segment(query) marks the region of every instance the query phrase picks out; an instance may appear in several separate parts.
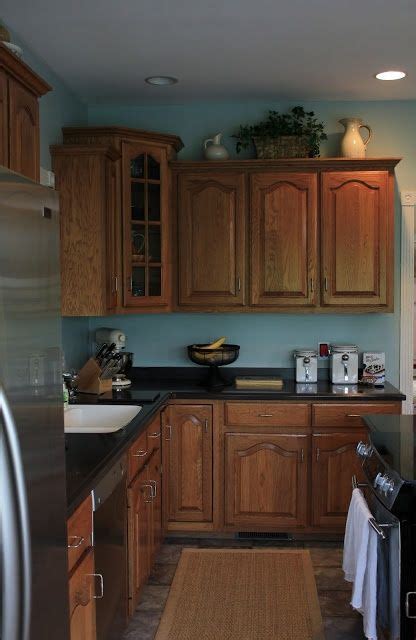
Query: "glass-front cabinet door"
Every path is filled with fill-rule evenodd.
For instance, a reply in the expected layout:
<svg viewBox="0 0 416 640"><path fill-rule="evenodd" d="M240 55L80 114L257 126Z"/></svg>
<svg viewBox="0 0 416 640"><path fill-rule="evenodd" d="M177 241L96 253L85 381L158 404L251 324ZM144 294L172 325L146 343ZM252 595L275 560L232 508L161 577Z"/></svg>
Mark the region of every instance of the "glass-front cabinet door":
<svg viewBox="0 0 416 640"><path fill-rule="evenodd" d="M169 299L167 272L168 250L167 189L167 159L165 150L149 145L127 143L123 145L124 216L123 245L125 283L124 290L124 307L148 307L167 306Z"/></svg>

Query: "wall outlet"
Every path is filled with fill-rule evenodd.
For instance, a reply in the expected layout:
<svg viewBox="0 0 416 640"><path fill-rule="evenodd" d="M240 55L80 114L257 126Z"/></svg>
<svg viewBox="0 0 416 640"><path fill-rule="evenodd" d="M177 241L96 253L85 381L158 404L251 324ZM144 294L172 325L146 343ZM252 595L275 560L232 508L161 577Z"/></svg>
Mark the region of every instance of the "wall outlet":
<svg viewBox="0 0 416 640"><path fill-rule="evenodd" d="M55 187L55 175L52 171L45 169L41 167L40 170L40 183L44 186L54 189Z"/></svg>
<svg viewBox="0 0 416 640"><path fill-rule="evenodd" d="M318 359L321 360L328 360L329 358L329 349L330 343L326 341L327 342L318 342Z"/></svg>

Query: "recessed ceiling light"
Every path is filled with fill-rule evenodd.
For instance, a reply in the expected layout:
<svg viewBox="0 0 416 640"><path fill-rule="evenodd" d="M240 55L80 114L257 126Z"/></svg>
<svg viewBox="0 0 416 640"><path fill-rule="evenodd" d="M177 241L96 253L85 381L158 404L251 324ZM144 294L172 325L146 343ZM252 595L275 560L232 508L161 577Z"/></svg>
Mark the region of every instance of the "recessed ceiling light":
<svg viewBox="0 0 416 640"><path fill-rule="evenodd" d="M153 76L145 78L145 82L152 85L161 86L172 85L177 83L178 79L174 77L168 76Z"/></svg>
<svg viewBox="0 0 416 640"><path fill-rule="evenodd" d="M406 73L402 71L396 70L387 70L389 71L384 71L376 74L376 78L380 80L398 80L404 78L406 75Z"/></svg>

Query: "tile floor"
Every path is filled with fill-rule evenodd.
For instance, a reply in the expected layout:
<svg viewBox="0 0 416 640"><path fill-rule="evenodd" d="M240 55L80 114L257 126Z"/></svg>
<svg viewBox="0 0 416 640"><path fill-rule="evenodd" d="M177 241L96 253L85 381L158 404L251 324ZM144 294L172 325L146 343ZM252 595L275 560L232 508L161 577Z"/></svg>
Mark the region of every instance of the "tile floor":
<svg viewBox="0 0 416 640"><path fill-rule="evenodd" d="M306 543L297 541L289 542L266 541L262 540L186 539L171 538L166 540L160 551L152 573L147 584L144 588L141 601L124 635L122 640L152 640L157 629L165 604L183 546L200 548L215 547L221 548L230 547L250 548L263 546L294 547L305 547L309 549L312 557L325 631L326 640L364 640L361 616L353 611L349 605L350 595L350 585L344 581L342 569L342 550L338 544L320 542Z"/></svg>

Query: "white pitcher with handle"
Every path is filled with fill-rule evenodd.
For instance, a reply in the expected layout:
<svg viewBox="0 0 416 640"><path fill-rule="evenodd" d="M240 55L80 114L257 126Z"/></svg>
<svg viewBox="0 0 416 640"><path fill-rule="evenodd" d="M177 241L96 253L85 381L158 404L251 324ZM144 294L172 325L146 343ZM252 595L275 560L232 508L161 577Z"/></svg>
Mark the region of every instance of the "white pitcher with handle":
<svg viewBox="0 0 416 640"><path fill-rule="evenodd" d="M229 158L229 154L225 146L221 144L222 133L219 133L212 137L214 138L209 138L204 141L204 155L207 160L226 160Z"/></svg>
<svg viewBox="0 0 416 640"><path fill-rule="evenodd" d="M349 158L365 158L366 152L366 147L372 136L372 130L368 125L364 124L362 119L353 117L349 118L345 118L338 121L345 127L345 132L341 142L341 156ZM361 128L365 128L368 132L368 136L365 141L361 136L360 131Z"/></svg>

